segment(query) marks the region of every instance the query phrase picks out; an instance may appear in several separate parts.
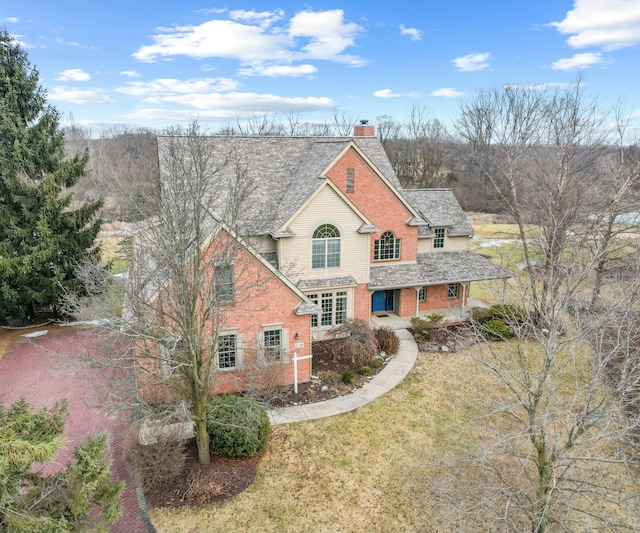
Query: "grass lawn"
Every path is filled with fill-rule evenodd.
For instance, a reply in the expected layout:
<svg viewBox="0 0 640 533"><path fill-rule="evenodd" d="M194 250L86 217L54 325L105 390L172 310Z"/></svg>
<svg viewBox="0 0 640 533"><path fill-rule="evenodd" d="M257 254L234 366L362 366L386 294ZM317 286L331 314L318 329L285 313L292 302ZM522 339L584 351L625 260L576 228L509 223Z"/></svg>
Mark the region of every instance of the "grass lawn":
<svg viewBox="0 0 640 533"><path fill-rule="evenodd" d="M476 469L451 471L447 465L454 459L466 455L470 447L486 445L490 440L489 428L477 395L481 389L500 394L500 388L480 368L474 356L479 347L457 353L421 353L413 370L398 387L383 397L354 412L333 418L275 427L255 482L243 493L225 502L190 508L151 509L152 521L159 533L194 531L199 533L218 532L402 532L495 531L495 522L456 522L454 528L445 522L450 510L431 490L433 480L462 478L465 483L481 490L484 480ZM630 486L636 481L627 470L614 473L620 483Z"/></svg>
<svg viewBox="0 0 640 533"><path fill-rule="evenodd" d="M243 493L226 502L194 508L151 510L152 521L159 532L277 532L281 531L302 532L401 532L425 530L425 493L421 480L429 475L428 460L440 458L456 449L461 434L468 436L475 430L468 420L476 414L466 402L461 389L466 376L473 376L475 363L467 353L449 354L420 354L416 365L404 382L384 397L350 414L317 421L275 427L255 482Z"/></svg>

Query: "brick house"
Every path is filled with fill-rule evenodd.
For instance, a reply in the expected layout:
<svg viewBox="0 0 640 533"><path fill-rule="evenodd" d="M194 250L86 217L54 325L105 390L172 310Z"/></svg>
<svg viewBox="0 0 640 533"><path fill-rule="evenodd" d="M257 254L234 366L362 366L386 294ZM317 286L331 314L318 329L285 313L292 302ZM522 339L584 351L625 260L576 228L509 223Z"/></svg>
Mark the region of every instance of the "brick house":
<svg viewBox="0 0 640 533"><path fill-rule="evenodd" d="M370 322L373 315L394 313L402 317L413 317L428 310L466 306L470 282L510 277L510 273L468 249L473 230L450 189L403 190L372 125L362 124L355 128L353 137L210 136L202 139L216 169L216 190L209 203L214 212L223 213L240 176L246 185L241 207L234 210L233 230L225 226L226 235L242 240L244 260L253 261L273 279L256 291L250 302L262 302L261 311L234 312L232 306L220 327L230 335L228 349L221 351L219 367L241 371L248 351L240 348L255 343L254 353L259 353L266 343L276 343L283 354L310 355L312 341L322 339L330 328L354 317ZM281 358L281 382L293 382L293 356L286 355ZM299 382L310 379L312 361L306 358L297 371ZM159 137L158 146L161 171L167 144L176 137ZM224 382L223 390L237 389L237 381L230 377Z"/></svg>

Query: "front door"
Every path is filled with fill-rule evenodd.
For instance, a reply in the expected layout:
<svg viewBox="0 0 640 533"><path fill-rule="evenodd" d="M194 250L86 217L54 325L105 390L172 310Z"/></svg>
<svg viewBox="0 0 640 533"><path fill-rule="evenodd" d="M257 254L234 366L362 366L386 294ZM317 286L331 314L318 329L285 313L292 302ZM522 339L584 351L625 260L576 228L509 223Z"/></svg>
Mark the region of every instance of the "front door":
<svg viewBox="0 0 640 533"><path fill-rule="evenodd" d="M375 291L372 295L372 313L382 312L393 311L394 303L394 290L386 290L382 291Z"/></svg>

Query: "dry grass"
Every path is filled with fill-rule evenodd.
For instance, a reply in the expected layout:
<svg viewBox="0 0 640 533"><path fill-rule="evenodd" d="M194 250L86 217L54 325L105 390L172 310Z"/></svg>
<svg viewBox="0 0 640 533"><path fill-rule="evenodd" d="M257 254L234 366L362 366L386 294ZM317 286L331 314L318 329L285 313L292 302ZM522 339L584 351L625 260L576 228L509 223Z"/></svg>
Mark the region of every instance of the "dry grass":
<svg viewBox="0 0 640 533"><path fill-rule="evenodd" d="M240 532L306 532L376 532L436 531L424 521L425 494L421 481L430 476L429 463L455 451L462 437L472 439L480 426L471 422L477 413L464 394L466 377L477 373L474 360L466 353L453 354L421 354L414 369L401 385L382 398L350 414L318 421L276 427L254 484L244 493L227 502L190 509L160 509L152 511L152 519L159 532Z"/></svg>
<svg viewBox="0 0 640 533"><path fill-rule="evenodd" d="M100 237L96 239L102 249L102 259L104 263L112 262L112 271L115 273L119 273L125 271L128 265L124 254L121 249L122 237Z"/></svg>
<svg viewBox="0 0 640 533"><path fill-rule="evenodd" d="M453 475L445 466L453 459L468 454L470 442L481 446L491 438L478 394L501 390L487 373L482 373L473 354L475 349L457 353L420 354L413 370L399 386L382 398L350 414L323 420L276 427L254 483L248 490L226 502L193 508L151 510L152 521L159 533L184 532L208 533L213 532L401 532L492 531L492 524L458 522L453 526L445 520L451 517L450 510L427 487L431 481ZM456 473L470 486L482 487L484 480L478 470L470 469ZM621 484L631 485L636 481L627 471L615 472Z"/></svg>
<svg viewBox="0 0 640 533"><path fill-rule="evenodd" d="M486 239L511 239L519 236L517 224L474 224L473 229L477 238Z"/></svg>

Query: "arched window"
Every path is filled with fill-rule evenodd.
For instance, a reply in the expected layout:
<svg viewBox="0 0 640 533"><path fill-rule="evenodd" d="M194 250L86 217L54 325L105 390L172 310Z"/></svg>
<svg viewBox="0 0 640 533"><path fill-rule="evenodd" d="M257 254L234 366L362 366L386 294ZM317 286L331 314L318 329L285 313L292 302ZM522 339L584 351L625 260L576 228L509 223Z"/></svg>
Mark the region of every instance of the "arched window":
<svg viewBox="0 0 640 533"><path fill-rule="evenodd" d="M335 226L328 224L323 224L317 228L313 234L312 249L312 268L315 269L336 267L340 267L340 234L338 230Z"/></svg>
<svg viewBox="0 0 640 533"><path fill-rule="evenodd" d="M396 238L393 232L387 231L381 235L380 239L375 240L374 247L374 260L379 260L400 259L400 251L401 239Z"/></svg>

